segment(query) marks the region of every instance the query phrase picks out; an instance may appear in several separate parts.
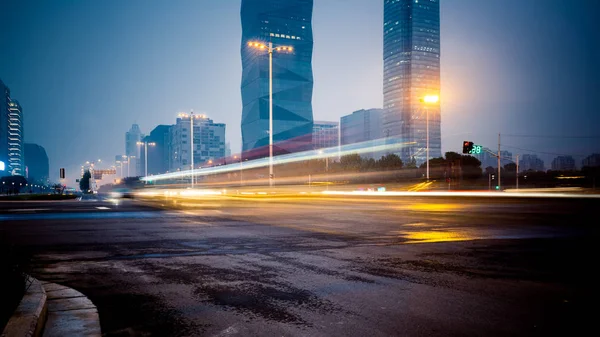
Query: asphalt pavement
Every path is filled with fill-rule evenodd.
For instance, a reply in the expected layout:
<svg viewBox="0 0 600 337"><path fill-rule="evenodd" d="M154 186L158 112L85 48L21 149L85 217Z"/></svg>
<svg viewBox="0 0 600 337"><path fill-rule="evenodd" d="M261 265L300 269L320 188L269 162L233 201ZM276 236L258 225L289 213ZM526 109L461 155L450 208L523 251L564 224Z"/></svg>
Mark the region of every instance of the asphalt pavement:
<svg viewBox="0 0 600 337"><path fill-rule="evenodd" d="M31 274L39 279L65 285L83 293L97 306L104 336L538 336L580 335L595 327L593 312L599 294L592 275L595 264L599 199L401 197L385 199L340 196L263 198L227 196L176 199L114 200L101 196L82 201L0 203L0 237L5 243L14 244L31 256Z"/></svg>

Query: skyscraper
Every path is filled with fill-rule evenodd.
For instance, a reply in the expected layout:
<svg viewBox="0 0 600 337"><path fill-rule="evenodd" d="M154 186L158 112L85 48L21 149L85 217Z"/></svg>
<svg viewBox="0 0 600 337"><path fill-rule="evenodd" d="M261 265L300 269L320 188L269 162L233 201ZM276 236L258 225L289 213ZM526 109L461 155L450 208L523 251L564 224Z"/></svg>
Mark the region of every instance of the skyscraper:
<svg viewBox="0 0 600 337"><path fill-rule="evenodd" d="M27 178L29 182L35 182L43 184L47 184L49 177L49 160L46 152L44 148L38 144L30 143L25 143L24 146L26 157L25 163L27 168L28 174Z"/></svg>
<svg viewBox="0 0 600 337"><path fill-rule="evenodd" d="M382 138L381 127L381 123L382 109L372 108L374 109L363 109L355 111L351 114L340 117L340 137L341 145L346 145L350 144L366 142ZM383 155L382 153L376 153L372 152L360 154L366 158L372 158L377 159Z"/></svg>
<svg viewBox="0 0 600 337"><path fill-rule="evenodd" d="M404 162L414 157L419 164L426 160L427 114L429 122L429 158L441 157L441 123L439 103L427 104L422 101L426 95L440 95L440 23L439 0L384 0L383 52L384 72L383 94L384 98L383 135L399 138L410 143L398 152Z"/></svg>
<svg viewBox="0 0 600 337"><path fill-rule="evenodd" d="M252 41L259 41L265 44L272 42L274 47L287 46L294 48L292 52L273 52L273 141L275 154L306 150L312 147L312 132L313 122L312 99L313 84L312 61L313 42L312 29L312 18L313 0L242 0L240 13L242 29L241 53L242 67L241 93L243 106L241 126L242 132L243 151L253 151L256 156L268 156L269 133L269 56L265 49L254 49L247 44Z"/></svg>
<svg viewBox="0 0 600 337"><path fill-rule="evenodd" d="M9 165L12 175L18 175L25 176L25 164L24 141L23 114L22 109L18 101L12 98L8 110L8 147Z"/></svg>
<svg viewBox="0 0 600 337"><path fill-rule="evenodd" d="M140 162L145 171L146 160L148 160L147 169L149 175L159 174L167 172L169 168L168 164L169 160L169 145L170 141L169 134L172 125L157 125L150 133L150 134L141 140L147 144L155 144L153 145L148 145L148 149L140 152ZM146 158L146 151L149 157Z"/></svg>
<svg viewBox="0 0 600 337"><path fill-rule="evenodd" d="M128 166L129 176L140 176L144 173L140 166L140 146L136 143L140 142L144 135L142 134L138 124L132 124L130 131L126 132L125 139L125 153L128 158Z"/></svg>
<svg viewBox="0 0 600 337"><path fill-rule="evenodd" d="M24 132L23 123L23 114L22 109L18 101L11 98L10 90L0 79L0 171L0 175L18 175L25 176Z"/></svg>
<svg viewBox="0 0 600 337"><path fill-rule="evenodd" d="M0 176L6 175L10 175L10 171L8 165L8 121L10 98L10 90L0 79Z"/></svg>

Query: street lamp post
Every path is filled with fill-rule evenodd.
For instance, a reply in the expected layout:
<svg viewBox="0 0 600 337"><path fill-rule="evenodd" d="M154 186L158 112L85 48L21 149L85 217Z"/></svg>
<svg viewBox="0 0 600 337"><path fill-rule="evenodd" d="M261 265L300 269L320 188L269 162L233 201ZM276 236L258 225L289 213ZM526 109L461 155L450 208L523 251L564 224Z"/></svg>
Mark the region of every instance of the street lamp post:
<svg viewBox="0 0 600 337"><path fill-rule="evenodd" d="M426 106L425 108L426 112L426 177L428 182L430 177L429 172L430 172L429 167L429 157L430 159L429 151L430 153L429 146L429 110ZM423 102L426 104L434 104L438 103L439 99L439 96L435 95L427 95L423 98Z"/></svg>
<svg viewBox="0 0 600 337"><path fill-rule="evenodd" d="M190 150L191 166L191 187L193 190L194 186L194 129L193 122L194 114L193 110L191 110L190 115L190 142L191 146Z"/></svg>
<svg viewBox="0 0 600 337"><path fill-rule="evenodd" d="M137 142L137 145L142 145L144 146L144 150L145 158L144 156L145 168L145 177L149 176L148 175L147 165L148 163L148 146L153 146L157 145L153 142L150 142L144 141L142 142Z"/></svg>
<svg viewBox="0 0 600 337"><path fill-rule="evenodd" d="M274 47L271 41L266 44L259 42L249 42L247 46L260 49L266 49L268 53L269 57L269 186L273 186L273 104L272 95L273 89L272 84L273 80L272 59L273 51L285 51L292 52L292 46L278 46Z"/></svg>

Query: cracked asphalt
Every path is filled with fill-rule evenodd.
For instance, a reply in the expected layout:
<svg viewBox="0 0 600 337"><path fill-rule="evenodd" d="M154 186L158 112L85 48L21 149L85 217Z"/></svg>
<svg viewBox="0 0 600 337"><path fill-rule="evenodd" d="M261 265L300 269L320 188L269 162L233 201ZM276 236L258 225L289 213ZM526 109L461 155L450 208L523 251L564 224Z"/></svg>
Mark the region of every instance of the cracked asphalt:
<svg viewBox="0 0 600 337"><path fill-rule="evenodd" d="M0 202L0 241L14 246L31 257L30 272L37 278L69 286L88 296L98 306L103 336L549 336L582 335L594 326L594 308L599 294L593 277L596 258L598 199L422 198L393 198L389 199L329 197L279 198L249 198L209 197L175 202L165 199L108 201L103 199L75 202L16 203Z"/></svg>

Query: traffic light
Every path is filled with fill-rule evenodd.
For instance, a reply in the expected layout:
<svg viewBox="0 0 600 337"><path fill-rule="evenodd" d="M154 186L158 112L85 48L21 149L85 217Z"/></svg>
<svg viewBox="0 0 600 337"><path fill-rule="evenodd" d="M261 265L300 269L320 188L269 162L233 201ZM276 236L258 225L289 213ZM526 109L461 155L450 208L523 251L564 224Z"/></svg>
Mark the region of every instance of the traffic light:
<svg viewBox="0 0 600 337"><path fill-rule="evenodd" d="M60 168L60 179L65 179L65 170L64 168Z"/></svg>
<svg viewBox="0 0 600 337"><path fill-rule="evenodd" d="M471 152L473 148L474 144L473 142L469 141L464 141L463 144L463 154L467 154Z"/></svg>

